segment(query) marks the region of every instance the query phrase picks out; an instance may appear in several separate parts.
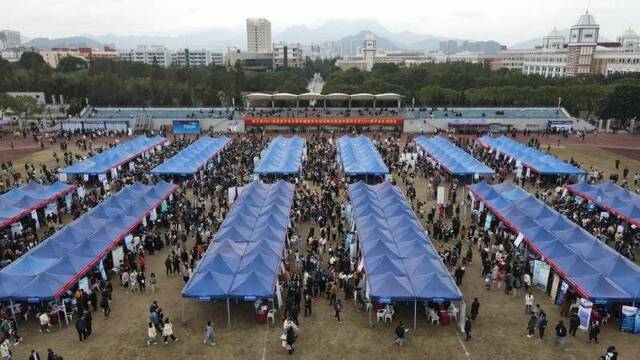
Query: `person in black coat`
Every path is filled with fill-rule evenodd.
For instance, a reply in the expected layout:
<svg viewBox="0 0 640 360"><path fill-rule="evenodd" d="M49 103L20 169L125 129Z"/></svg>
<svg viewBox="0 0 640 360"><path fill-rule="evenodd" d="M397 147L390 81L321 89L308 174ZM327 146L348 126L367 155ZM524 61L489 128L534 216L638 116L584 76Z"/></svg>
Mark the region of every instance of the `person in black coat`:
<svg viewBox="0 0 640 360"><path fill-rule="evenodd" d="M75 327L78 333L79 339L82 343L87 338L86 333L86 325L85 321L84 316L80 317L79 317L75 324Z"/></svg>
<svg viewBox="0 0 640 360"><path fill-rule="evenodd" d="M469 316L467 316L465 320L464 330L465 334L465 341L468 341L471 337L471 320Z"/></svg>
<svg viewBox="0 0 640 360"><path fill-rule="evenodd" d="M474 298L474 300L471 305L471 319L474 320L475 320L478 314L479 310L480 304L477 298Z"/></svg>
<svg viewBox="0 0 640 360"><path fill-rule="evenodd" d="M85 311L84 315L85 327L85 338L88 338L92 333L92 317L90 312L89 311Z"/></svg>
<svg viewBox="0 0 640 360"><path fill-rule="evenodd" d="M578 328L580 323L580 319L576 311L575 311L570 314L569 319L569 326L570 324L569 330L569 334L574 337L576 336L576 332Z"/></svg>
<svg viewBox="0 0 640 360"><path fill-rule="evenodd" d="M40 356L40 355L37 351L33 350L32 349L29 357L28 360L43 360Z"/></svg>

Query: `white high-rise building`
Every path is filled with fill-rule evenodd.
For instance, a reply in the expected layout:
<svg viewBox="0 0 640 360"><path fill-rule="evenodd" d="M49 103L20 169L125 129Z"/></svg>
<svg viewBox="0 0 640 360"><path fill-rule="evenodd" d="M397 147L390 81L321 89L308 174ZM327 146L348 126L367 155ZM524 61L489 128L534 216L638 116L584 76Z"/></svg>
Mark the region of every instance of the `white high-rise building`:
<svg viewBox="0 0 640 360"><path fill-rule="evenodd" d="M0 49L16 49L22 46L21 40L21 36L19 31L5 30L0 30Z"/></svg>
<svg viewBox="0 0 640 360"><path fill-rule="evenodd" d="M271 24L267 19L261 18L250 18L246 20L247 36L247 52L264 53L270 53L272 44L271 35Z"/></svg>
<svg viewBox="0 0 640 360"><path fill-rule="evenodd" d="M203 66L207 66L214 64L219 66L223 65L222 53L213 53L204 49L191 49L185 48L171 54L172 60L172 64L176 66L188 66L192 67Z"/></svg>

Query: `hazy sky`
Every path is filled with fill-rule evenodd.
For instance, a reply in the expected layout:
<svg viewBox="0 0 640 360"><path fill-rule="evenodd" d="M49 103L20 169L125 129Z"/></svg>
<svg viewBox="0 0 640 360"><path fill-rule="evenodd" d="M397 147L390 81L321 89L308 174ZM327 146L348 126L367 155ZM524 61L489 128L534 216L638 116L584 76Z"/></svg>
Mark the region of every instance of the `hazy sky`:
<svg viewBox="0 0 640 360"><path fill-rule="evenodd" d="M359 0L273 0L269 1L259 0L87 0L0 0L0 28L20 30L27 37L58 37L85 34L101 35L109 33L120 35L169 35L222 27L243 27L246 17L266 17L271 21L274 34L290 25L318 26L328 19L375 19L392 31L406 30L442 36L483 40L491 39L507 44L541 36L556 26L560 29L569 28L588 7L601 27L601 34L612 40L630 25L640 33L640 0L456 0L444 1L410 0L365 1Z"/></svg>

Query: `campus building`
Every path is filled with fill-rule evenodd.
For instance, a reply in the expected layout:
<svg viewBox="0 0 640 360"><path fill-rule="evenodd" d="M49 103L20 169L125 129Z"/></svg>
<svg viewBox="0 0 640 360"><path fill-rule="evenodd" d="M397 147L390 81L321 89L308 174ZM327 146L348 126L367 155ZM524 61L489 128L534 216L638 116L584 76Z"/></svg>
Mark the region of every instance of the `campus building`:
<svg viewBox="0 0 640 360"><path fill-rule="evenodd" d="M87 48L55 48L37 51L43 58L46 63L53 68L57 67L61 59L68 57L74 57L79 58L85 61L89 64L95 59L105 59L120 60L120 55L114 48L105 47L101 49Z"/></svg>
<svg viewBox="0 0 640 360"><path fill-rule="evenodd" d="M7 49L16 49L21 47L22 45L21 39L21 35L19 31L5 30L0 30L0 50Z"/></svg>
<svg viewBox="0 0 640 360"><path fill-rule="evenodd" d="M171 54L172 60L172 65L177 66L187 66L191 67L206 66L213 64L219 66L223 66L223 57L222 53L216 53L203 49L191 49L185 48Z"/></svg>
<svg viewBox="0 0 640 360"><path fill-rule="evenodd" d="M247 42L247 52L266 53L271 52L271 47L272 43L271 36L271 24L267 19L261 18L250 18L246 20Z"/></svg>
<svg viewBox="0 0 640 360"><path fill-rule="evenodd" d="M493 69L499 69L503 68L521 71L526 74L535 74L547 77L559 77L592 74L601 74L606 75L617 73L640 72L640 37L631 29L627 30L617 38L616 42L599 42L600 29L593 15L587 12L580 16L576 24L571 27L568 40L555 29L543 38L541 47L535 49L517 50L503 50L489 61Z"/></svg>
<svg viewBox="0 0 640 360"><path fill-rule="evenodd" d="M301 68L305 65L302 46L298 43L289 43L281 42L273 44L273 68L286 67Z"/></svg>
<svg viewBox="0 0 640 360"><path fill-rule="evenodd" d="M139 46L135 49L121 51L120 54L122 60L147 64L156 64L165 67L171 66L172 59L171 52L166 47L157 45L152 45L150 46Z"/></svg>

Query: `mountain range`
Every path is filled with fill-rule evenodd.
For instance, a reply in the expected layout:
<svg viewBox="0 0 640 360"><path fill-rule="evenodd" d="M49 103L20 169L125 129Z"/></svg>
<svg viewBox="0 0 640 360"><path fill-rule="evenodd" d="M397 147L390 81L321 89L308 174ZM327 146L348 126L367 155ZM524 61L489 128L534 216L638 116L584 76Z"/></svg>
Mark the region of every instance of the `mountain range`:
<svg viewBox="0 0 640 360"><path fill-rule="evenodd" d="M388 51L407 50L424 50L429 51L438 49L441 41L450 40L450 38L416 33L410 31L392 32L374 20L359 20L353 21L331 20L318 27L309 27L305 25L299 25L291 26L273 35L273 42L283 41L310 45L331 42L333 46L342 50L342 54L347 55L355 53L362 45L364 36L369 32L373 33L376 37L377 47ZM220 28L171 36L137 35L116 35L112 34L100 35L85 34L78 36L54 39L36 38L29 41L24 45L39 48L64 47L91 47L114 46L119 49L125 49L134 48L140 45L162 45L170 49L188 48L204 48L216 51L226 51L228 47L245 48L246 38L244 27L233 27L231 28Z"/></svg>

